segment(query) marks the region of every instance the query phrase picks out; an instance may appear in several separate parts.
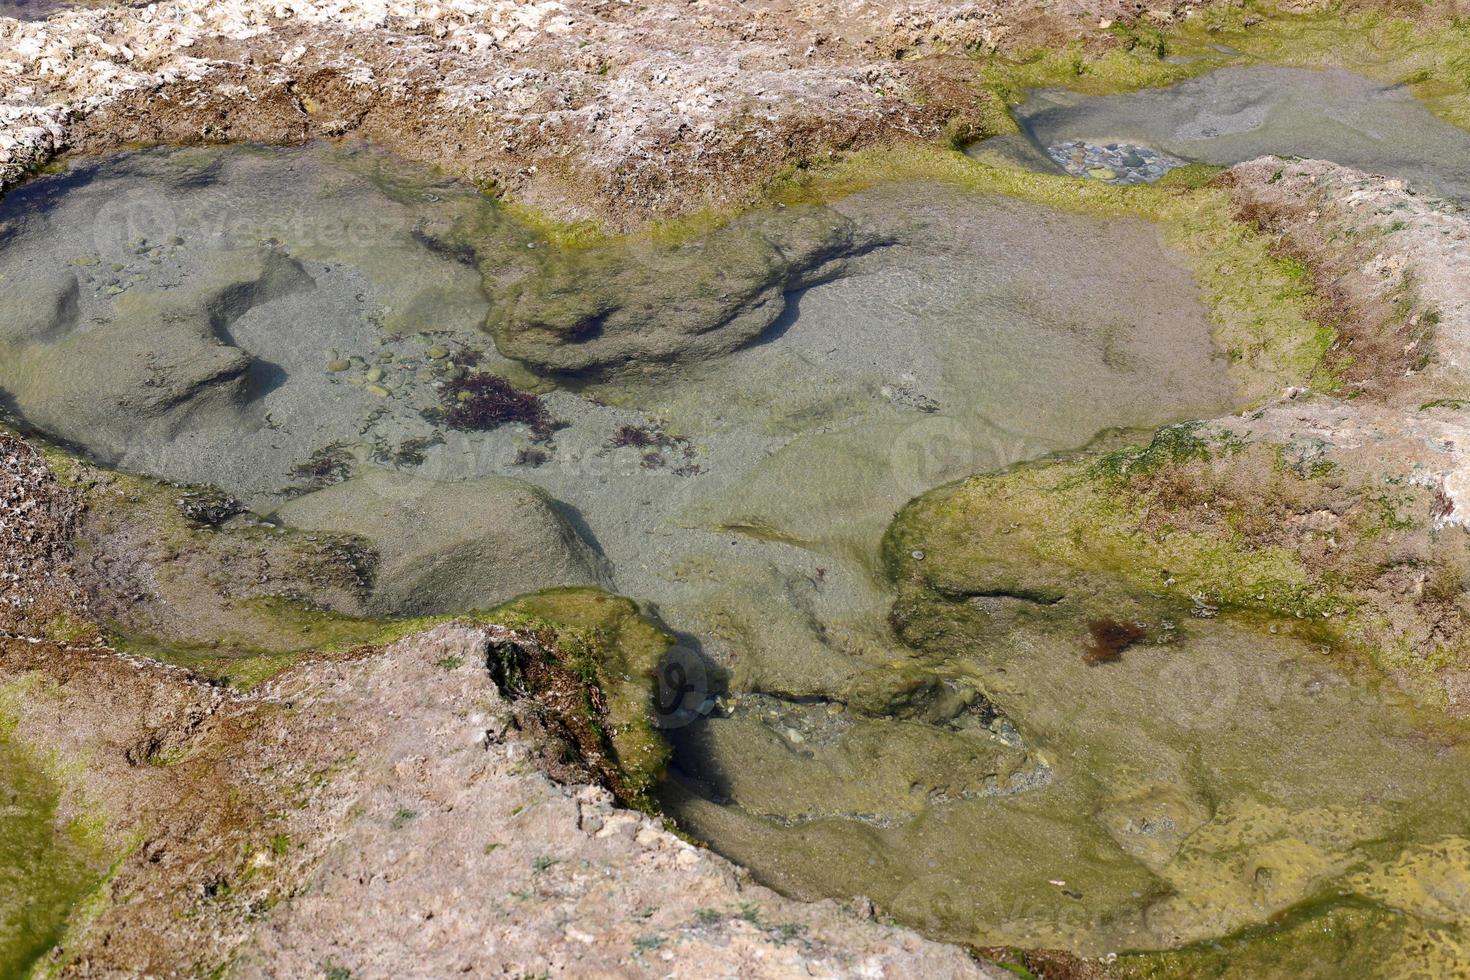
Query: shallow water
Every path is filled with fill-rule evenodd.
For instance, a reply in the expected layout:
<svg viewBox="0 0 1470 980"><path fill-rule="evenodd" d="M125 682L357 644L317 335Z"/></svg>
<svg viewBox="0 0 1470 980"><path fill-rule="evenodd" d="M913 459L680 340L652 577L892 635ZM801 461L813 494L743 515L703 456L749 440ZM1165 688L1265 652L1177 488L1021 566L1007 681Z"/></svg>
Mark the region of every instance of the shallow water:
<svg viewBox="0 0 1470 980"><path fill-rule="evenodd" d="M213 483L265 509L294 483L293 468L322 446L361 438L368 424L377 438L397 440L424 429L417 415L429 385L417 373L436 369L426 356L429 337L478 341L486 306L475 270L433 252L420 238L477 203L461 188L422 184L404 192L370 155L329 160L313 154L241 149L228 153L185 151L133 154L28 185L10 195L0 210L0 278L6 302L0 320L4 391L23 417L115 465L176 480ZM384 388L405 388L398 398L376 396L363 383L367 360L382 371ZM331 373L326 366L338 358L357 358L356 370Z"/></svg>
<svg viewBox="0 0 1470 980"><path fill-rule="evenodd" d="M44 20L53 13L70 7L84 5L76 0L6 0L0 0L0 16L26 20Z"/></svg>
<svg viewBox="0 0 1470 980"><path fill-rule="evenodd" d="M1269 154L1324 159L1366 171L1400 177L1427 194L1470 200L1470 134L1435 117L1403 86L1387 85L1343 69L1318 71L1270 66L1222 69L1172 86L1112 96L1087 96L1060 89L1036 91L1014 111L1024 135L978 144L973 153L1003 153L1043 170L1057 167L1045 152L1069 141L1149 147L1187 162L1229 165Z"/></svg>
<svg viewBox="0 0 1470 980"><path fill-rule="evenodd" d="M1082 655L1081 620L1107 610L1110 597L1075 596L1045 608L1016 599L974 598L924 670L943 681L943 695L919 713L898 705L886 720L851 718L852 709L756 702L702 723L677 760L698 781L676 795L682 822L767 880L805 897L860 894L932 934L962 942L1071 949L1086 955L1167 948L1231 934L1326 894L1364 897L1418 915L1430 911L1412 897L1436 876L1457 884L1429 887L1454 898L1450 918L1463 920L1470 865L1465 858L1466 746L1440 743L1391 694L1351 682L1312 648L1217 621L1172 620L1173 642L1129 649L1116 664L1090 665ZM1448 854L1427 880L1412 860L1437 849Z"/></svg>
<svg viewBox="0 0 1470 980"><path fill-rule="evenodd" d="M790 296L786 313L753 346L633 382L567 383L545 395L546 409L564 424L546 444L522 424L479 433L450 429L433 410L461 361L516 375L480 326L537 236L467 188L412 173L369 151L239 149L134 153L30 184L0 205L0 387L9 411L112 464L172 480L214 483L288 525L356 530L385 552L376 613L490 605L532 588L589 580L641 600L678 634L709 698L704 719L673 731L679 771L665 802L679 819L770 881L802 895L868 895L902 919L949 938L1083 949L1153 948L1222 935L1362 873L1364 893L1393 878L1385 861L1461 826L1460 750L1435 753L1377 693L1346 681L1312 651L1217 623L1189 623L1166 654L1149 648L1101 669L1082 664L1073 632L1107 597L1040 605L975 601L950 648L908 649L894 633L879 541L897 509L931 486L1089 442L1097 432L1221 414L1236 400L1186 264L1144 221L1092 219L938 185L893 184L834 203L841 215L886 245L852 259L841 277ZM324 452L352 479L317 490ZM1432 804L1413 793L1406 772L1447 787ZM1218 663L1236 664L1227 701L1209 679ZM467 579L470 569L514 564L512 578ZM618 445L632 425L652 444Z"/></svg>
<svg viewBox="0 0 1470 980"><path fill-rule="evenodd" d="M787 314L758 345L657 381L549 394L547 408L564 423L542 463L519 462L532 444L522 425L479 434L452 430L422 414L437 403L449 359L429 357L434 347L475 351L489 367L501 363L479 325L489 308L477 271L452 252L424 242L470 214L479 222L480 250L529 244L527 232L454 185L412 184L371 156L301 150L140 153L21 190L0 209L0 274L6 301L0 309L0 387L20 417L121 467L181 481L213 483L260 509L334 528L305 497L299 469L333 446L368 466L394 465L404 478L458 482L508 476L546 490L602 558L593 578L650 604L750 687L795 692L829 689L854 671L853 654L880 656L890 646L875 554L884 526L903 501L940 482L1087 442L1101 427L1144 427L1226 409L1234 398L1183 261L1143 222L1092 220L932 186L892 187L839 203L846 216L900 243L859 258L847 277L794 296ZM336 506L362 534L406 532L396 513L431 490L359 480L334 490ZM669 435L658 459L612 443L628 424ZM554 561L540 585L559 584L567 565ZM419 447L413 462L394 463L405 444Z"/></svg>

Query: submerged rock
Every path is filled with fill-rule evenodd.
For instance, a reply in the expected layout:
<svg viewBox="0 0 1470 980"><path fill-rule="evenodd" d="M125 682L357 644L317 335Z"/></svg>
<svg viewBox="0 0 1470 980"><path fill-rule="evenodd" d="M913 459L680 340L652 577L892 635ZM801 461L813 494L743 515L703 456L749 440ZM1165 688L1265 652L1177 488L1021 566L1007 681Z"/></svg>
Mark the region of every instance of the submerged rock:
<svg viewBox="0 0 1470 980"><path fill-rule="evenodd" d="M279 518L295 528L362 535L373 543L380 556L376 586L368 605L378 615L406 616L486 609L525 593L554 586L602 584L599 558L559 513L545 492L514 478L491 477L463 482L439 482L370 468L350 480L294 500L276 512Z"/></svg>
<svg viewBox="0 0 1470 980"><path fill-rule="evenodd" d="M641 373L670 364L708 360L751 344L786 311L786 293L840 276L847 259L884 244L884 239L862 230L841 212L825 207L798 207L763 211L742 217L696 240L671 247L643 239L593 251L558 253L506 292L503 308L493 308L489 324L501 352L541 372L587 376Z"/></svg>
<svg viewBox="0 0 1470 980"><path fill-rule="evenodd" d="M6 285L6 310L0 313L0 341L9 353L0 367L0 381L14 406L28 421L63 440L85 446L105 460L118 460L145 442L170 440L182 427L245 427L246 405L262 384L269 384L270 366L234 345L229 326L260 304L314 285L302 266L270 250L227 253L182 286L174 285L117 300L115 316L103 319L89 304L90 319L82 320L77 302L64 299L77 286L74 279L55 306L56 316L41 329L23 322L31 283L26 278Z"/></svg>
<svg viewBox="0 0 1470 980"><path fill-rule="evenodd" d="M434 438L436 423L422 414L440 401L436 375L421 377L426 347L489 346L480 327L486 308L477 273L426 245L423 230L449 224L468 211L494 223L493 209L467 188L407 179L386 156L373 152L317 149L166 149L123 154L42 179L7 196L0 213L0 386L8 410L23 421L112 465L187 483L214 484L257 509L268 509L294 481L294 473L324 446L343 445L366 457L382 445ZM77 255L98 259L106 272L70 261Z"/></svg>
<svg viewBox="0 0 1470 980"><path fill-rule="evenodd" d="M1046 152L1058 166L1073 176L1085 176L1095 179L1124 185L1158 180L1171 170L1184 165L1184 161L1146 147L1127 144L1098 145L1077 139L1046 147Z"/></svg>

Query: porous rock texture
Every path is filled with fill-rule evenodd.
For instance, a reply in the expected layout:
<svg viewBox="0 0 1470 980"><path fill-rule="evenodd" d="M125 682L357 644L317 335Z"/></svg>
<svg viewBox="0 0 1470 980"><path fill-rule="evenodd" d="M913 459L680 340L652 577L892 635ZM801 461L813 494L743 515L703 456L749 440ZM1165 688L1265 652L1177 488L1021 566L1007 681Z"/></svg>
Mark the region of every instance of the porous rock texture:
<svg viewBox="0 0 1470 980"><path fill-rule="evenodd" d="M1403 181L1367 174L1327 162L1265 158L1234 167L1227 175L1242 211L1280 239L1283 247L1308 258L1325 288L1347 309L1339 319L1339 339L1328 359L1338 370L1350 399L1303 398L1304 392L1289 390L1282 400L1249 419L1252 431L1271 432L1281 439L1310 439L1343 451L1368 445L1386 470L1434 492L1436 503L1430 522L1437 527L1470 527L1470 422L1467 381L1470 377L1470 213L1454 204L1417 195Z"/></svg>
<svg viewBox="0 0 1470 980"><path fill-rule="evenodd" d="M1114 45L1098 24L1137 15L1134 5L1115 0L1064 0L1041 7L1015 0L917 0L896 6L859 0L706 0L636 4L603 0L164 0L144 6L116 4L61 11L42 23L0 19L0 191L62 149L103 150L131 142L253 141L279 143L352 133L460 175L513 191L518 199L565 217L598 216L625 223L730 199L787 163L832 150L940 134L955 116L974 112L980 100L970 49L1014 49L1082 36ZM1174 0L1152 5L1150 19L1167 23L1192 5Z"/></svg>
<svg viewBox="0 0 1470 980"><path fill-rule="evenodd" d="M303 662L250 694L231 693L177 669L106 651L0 638L0 689L28 691L7 706L15 713L14 739L44 747L64 786L59 819L86 812L103 821L104 859L117 858L92 917L66 937L54 960L61 976L176 976L205 974L227 963L238 976L319 976L339 968L355 976L773 976L956 977L1003 975L963 953L829 903L797 904L755 884L722 858L686 843L644 814L619 808L601 786L557 783L542 772L559 752L535 704L504 699L486 667L491 644L518 638L503 628L447 624L384 649Z"/></svg>
<svg viewBox="0 0 1470 980"><path fill-rule="evenodd" d="M1318 473L1313 500L1300 500L1274 531L1275 540L1311 566L1364 583L1356 595L1372 625L1358 638L1371 651L1398 650L1392 670L1403 688L1422 696L1429 678L1452 713L1470 714L1470 528L1470 395L1465 383L1470 349L1470 214L1456 205L1420 196L1402 182L1323 162L1270 158L1240 164L1224 176L1243 215L1277 238L1279 249L1308 261L1338 337L1325 362L1335 376L1331 392L1290 388L1278 399L1241 416L1215 420L1210 427L1247 443L1276 448L1281 468ZM1369 546L1348 536L1357 510L1379 508L1378 537ZM1249 483L1237 481L1239 492L1249 493Z"/></svg>
<svg viewBox="0 0 1470 980"><path fill-rule="evenodd" d="M84 605L79 591L72 583L68 566L74 538L82 510L79 496L60 483L40 452L19 437L0 431L0 634L28 631Z"/></svg>

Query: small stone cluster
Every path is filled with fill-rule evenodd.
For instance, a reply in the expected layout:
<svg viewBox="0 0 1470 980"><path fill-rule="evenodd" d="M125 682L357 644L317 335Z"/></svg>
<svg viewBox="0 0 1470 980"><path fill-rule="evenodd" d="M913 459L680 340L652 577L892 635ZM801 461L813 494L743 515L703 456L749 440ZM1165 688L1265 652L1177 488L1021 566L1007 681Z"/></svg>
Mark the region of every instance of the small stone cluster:
<svg viewBox="0 0 1470 980"><path fill-rule="evenodd" d="M14 631L28 620L58 613L73 605L72 590L66 582L63 566L70 555L81 507L76 495L61 485L41 454L21 439L0 431L0 631Z"/></svg>
<svg viewBox="0 0 1470 980"><path fill-rule="evenodd" d="M1072 140L1046 147L1048 155L1071 176L1086 177L1120 185L1155 182L1172 169L1185 165L1186 161L1154 149L1138 145L1123 143L1096 144L1080 140Z"/></svg>

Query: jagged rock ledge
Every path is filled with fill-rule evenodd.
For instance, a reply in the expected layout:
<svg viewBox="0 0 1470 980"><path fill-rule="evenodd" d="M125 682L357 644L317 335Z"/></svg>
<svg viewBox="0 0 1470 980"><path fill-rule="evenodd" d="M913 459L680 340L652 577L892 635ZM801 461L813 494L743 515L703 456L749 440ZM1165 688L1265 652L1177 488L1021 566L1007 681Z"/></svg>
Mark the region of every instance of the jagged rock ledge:
<svg viewBox="0 0 1470 980"><path fill-rule="evenodd" d="M50 960L61 976L199 975L228 964L237 976L308 976L339 969L356 976L544 975L830 975L959 977L1001 975L958 949L937 944L830 902L799 904L751 883L743 871L665 830L658 818L616 806L613 794L592 780L557 782L543 774L543 757L560 755L537 720L542 709L503 697L486 666L496 643L535 643L504 628L445 624L386 648L303 662L249 694L226 691L182 670L95 649L0 638L0 690L27 692L5 702L19 742L39 746L64 787L57 818L102 821L100 861L116 863Z"/></svg>

